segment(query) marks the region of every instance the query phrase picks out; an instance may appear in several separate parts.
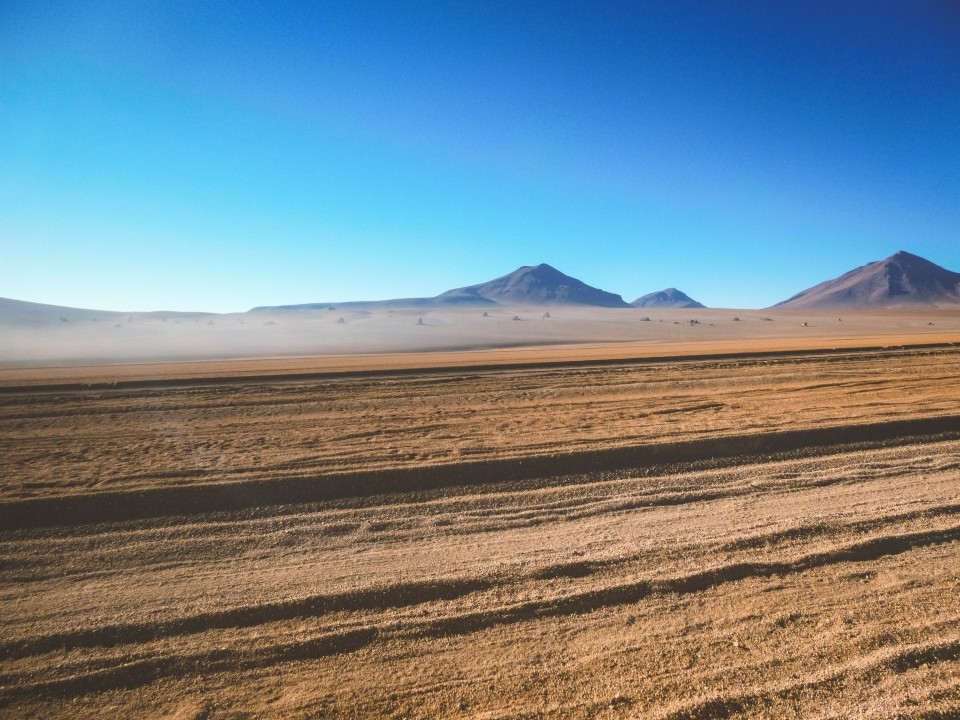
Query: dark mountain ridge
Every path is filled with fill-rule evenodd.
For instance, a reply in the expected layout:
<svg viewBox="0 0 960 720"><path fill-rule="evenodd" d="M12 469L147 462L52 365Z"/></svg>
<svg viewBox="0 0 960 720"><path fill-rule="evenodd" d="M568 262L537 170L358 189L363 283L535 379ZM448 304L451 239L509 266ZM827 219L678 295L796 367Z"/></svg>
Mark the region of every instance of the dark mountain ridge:
<svg viewBox="0 0 960 720"><path fill-rule="evenodd" d="M458 301L464 298L477 297L503 305L544 304L558 304L587 305L605 307L630 307L620 296L588 285L544 263L534 266L524 266L506 275L487 282L445 292L434 299L441 302Z"/></svg>

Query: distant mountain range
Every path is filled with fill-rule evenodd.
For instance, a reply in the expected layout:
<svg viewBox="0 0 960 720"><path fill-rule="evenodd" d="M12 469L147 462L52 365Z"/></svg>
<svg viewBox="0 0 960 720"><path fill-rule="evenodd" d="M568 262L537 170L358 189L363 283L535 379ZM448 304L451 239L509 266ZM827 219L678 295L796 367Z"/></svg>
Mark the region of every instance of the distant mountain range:
<svg viewBox="0 0 960 720"><path fill-rule="evenodd" d="M803 291L772 307L780 309L907 309L917 307L960 307L960 273L949 271L923 258L904 251L900 251L884 260L872 262Z"/></svg>
<svg viewBox="0 0 960 720"><path fill-rule="evenodd" d="M0 297L0 319L5 325L22 326L60 325L60 323L81 322L109 322L122 321L132 317L143 319L191 319L208 318L218 313L165 311L139 312L127 312L90 309L30 302Z"/></svg>
<svg viewBox="0 0 960 720"><path fill-rule="evenodd" d="M630 303L631 306L639 308L705 308L706 306L694 300L681 291L675 288L669 288L665 290L651 293L644 295Z"/></svg>
<svg viewBox="0 0 960 720"><path fill-rule="evenodd" d="M516 306L529 305L576 305L615 308L706 308L677 288L648 293L627 304L619 295L590 286L546 264L520 267L511 273L487 282L450 290L433 297L339 303L316 303L254 308L254 310L283 309L324 309L328 307L355 309L382 307ZM868 264L801 292L772 307L783 309L903 309L914 307L945 307L960 306L960 274L945 269L916 255L901 251L884 260Z"/></svg>
<svg viewBox="0 0 960 720"><path fill-rule="evenodd" d="M382 307L436 307L467 306L576 305L615 308L627 308L632 307L619 295L595 288L544 263L533 266L524 266L504 276L479 284L453 289L430 298L411 298L377 301L359 301L340 303L314 303L294 305L256 307L253 311L285 309L324 309L328 307L355 309Z"/></svg>
<svg viewBox="0 0 960 720"><path fill-rule="evenodd" d="M613 308L702 308L706 307L675 288L646 294L627 304L620 295L593 287L546 264L521 267L506 275L483 283L450 290L433 297L255 307L250 311L287 310L405 308L484 307L540 305L568 305ZM952 272L918 256L901 251L883 260L870 263L803 291L772 307L778 309L861 309L960 308L960 273ZM29 325L76 320L106 320L129 314L55 306L0 298L0 320L8 324ZM155 313L156 317L165 316L199 317L207 313ZM149 313L134 313L140 317Z"/></svg>

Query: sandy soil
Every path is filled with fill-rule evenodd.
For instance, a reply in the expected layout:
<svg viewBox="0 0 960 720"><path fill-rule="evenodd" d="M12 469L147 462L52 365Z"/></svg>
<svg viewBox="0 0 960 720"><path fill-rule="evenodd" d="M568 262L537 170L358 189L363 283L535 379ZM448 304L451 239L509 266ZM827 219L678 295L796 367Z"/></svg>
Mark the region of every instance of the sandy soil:
<svg viewBox="0 0 960 720"><path fill-rule="evenodd" d="M192 385L143 384L127 388L56 389L6 388L0 395L0 441L7 450L0 457L0 499L95 492L161 489L204 483L244 483L250 489L281 480L310 487L316 477L354 471L454 466L460 476L490 472L486 463L497 460L496 473L517 472L511 461L558 456L561 464L594 460L590 468L609 465L604 452L623 450L612 464L630 462L630 448L661 448L667 459L683 459L696 450L685 445L697 441L713 455L737 454L763 434L831 429L894 420L933 418L960 414L960 348L684 360L432 372L393 375L325 376L315 379L221 377Z"/></svg>
<svg viewBox="0 0 960 720"><path fill-rule="evenodd" d="M277 717L944 718L960 716L960 349L940 348L775 356L518 367L313 377L225 377L184 385L169 374L138 385L79 389L8 385L0 395L0 478L0 714L6 717L227 718Z"/></svg>

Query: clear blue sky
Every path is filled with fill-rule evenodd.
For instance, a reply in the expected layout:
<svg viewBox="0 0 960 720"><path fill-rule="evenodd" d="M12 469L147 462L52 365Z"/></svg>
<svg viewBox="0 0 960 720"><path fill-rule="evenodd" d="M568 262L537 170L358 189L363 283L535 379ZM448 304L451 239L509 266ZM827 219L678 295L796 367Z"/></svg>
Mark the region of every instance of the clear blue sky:
<svg viewBox="0 0 960 720"><path fill-rule="evenodd" d="M254 305L431 295L542 262L629 299L673 285L710 306L759 307L902 248L960 272L960 3L955 0L717 0L637 2L415 2L150 2L7 0L0 4L0 296L57 304L125 310L169 309L244 310Z"/></svg>

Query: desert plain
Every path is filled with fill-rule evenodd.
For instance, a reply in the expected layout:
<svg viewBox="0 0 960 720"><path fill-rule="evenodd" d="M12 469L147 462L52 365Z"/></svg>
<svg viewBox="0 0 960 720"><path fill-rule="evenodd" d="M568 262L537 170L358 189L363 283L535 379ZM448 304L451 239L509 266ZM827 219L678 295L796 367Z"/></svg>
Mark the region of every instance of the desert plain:
<svg viewBox="0 0 960 720"><path fill-rule="evenodd" d="M473 311L394 313L289 315L231 317L56 318L43 333L5 326L0 376L0 716L95 718L951 718L960 716L960 313L948 311L837 313L703 310L519 310L490 318Z"/></svg>

